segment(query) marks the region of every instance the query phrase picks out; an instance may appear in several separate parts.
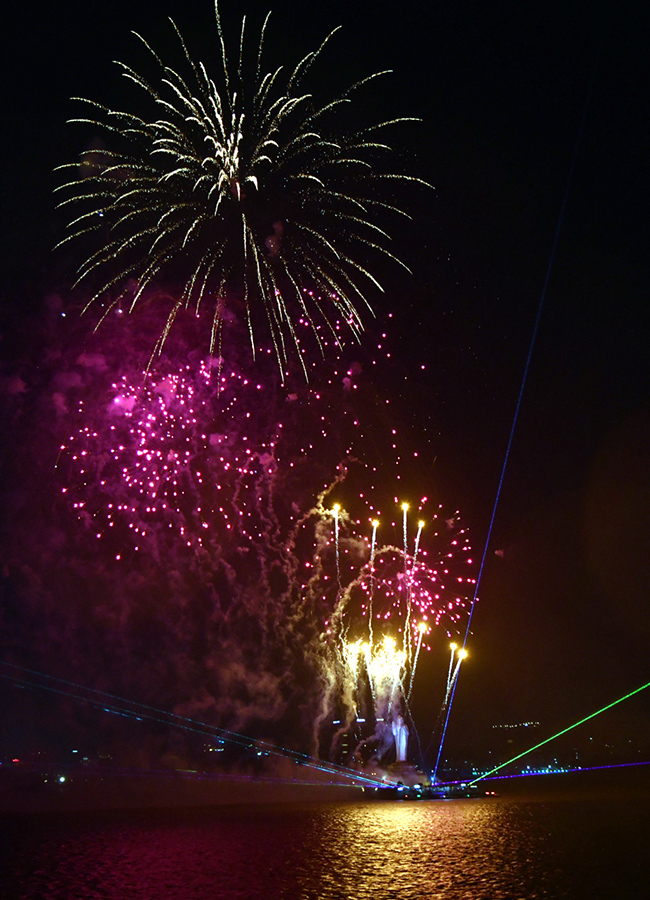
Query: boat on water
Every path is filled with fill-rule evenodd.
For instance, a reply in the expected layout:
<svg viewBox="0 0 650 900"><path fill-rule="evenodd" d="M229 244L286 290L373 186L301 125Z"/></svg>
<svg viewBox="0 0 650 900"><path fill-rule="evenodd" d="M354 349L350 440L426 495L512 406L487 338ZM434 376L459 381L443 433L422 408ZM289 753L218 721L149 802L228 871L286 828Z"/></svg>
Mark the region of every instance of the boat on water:
<svg viewBox="0 0 650 900"><path fill-rule="evenodd" d="M486 791L478 786L469 784L439 785L408 785L396 783L383 786L363 786L364 798L373 800L398 801L443 800L473 798L483 798L487 796L495 796L494 792Z"/></svg>

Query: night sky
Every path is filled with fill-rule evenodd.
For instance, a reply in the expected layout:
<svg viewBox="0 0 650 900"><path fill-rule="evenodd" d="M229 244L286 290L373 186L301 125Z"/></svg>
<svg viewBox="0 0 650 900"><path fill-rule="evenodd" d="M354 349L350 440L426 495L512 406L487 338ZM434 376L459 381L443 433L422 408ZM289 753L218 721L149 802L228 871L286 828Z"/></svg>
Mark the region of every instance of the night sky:
<svg viewBox="0 0 650 900"><path fill-rule="evenodd" d="M408 171L430 181L436 191L415 192L409 205L414 219L395 235L396 247L413 271L411 278L389 268L372 333L388 327L391 354L376 388L391 398L402 431L420 452L409 476L460 510L471 531L475 558L481 559L570 172L572 178L486 560L468 648L449 728L449 754L482 757L494 724L540 721L540 738L650 680L647 647L650 625L646 591L650 578L650 410L647 391L648 127L647 20L639 8L597 3L404 3L386 8L366 1L311 3L273 2L268 44L270 58L294 60L338 24L344 27L328 53L332 90L374 70L395 69L381 96L390 114L422 117L393 141ZM4 384L27 352L32 325L45 315L44 297L72 274L50 249L62 235L62 219L54 210L52 169L79 151L79 133L64 123L74 110L67 98L76 94L119 106L124 91L111 59L132 60L136 49L132 28L162 48L170 35L164 18L171 14L198 57L207 59L215 33L210 2L127 2L96 5L66 0L37 15L23 7L5 30L0 248ZM601 741L634 740L633 750L650 751L650 696L642 695L603 719ZM223 3L225 30L234 33L244 10L256 32L269 3ZM425 734L430 715L424 678L413 708ZM6 624L0 641L14 653L29 631L12 634ZM4 470L22 449L5 433Z"/></svg>

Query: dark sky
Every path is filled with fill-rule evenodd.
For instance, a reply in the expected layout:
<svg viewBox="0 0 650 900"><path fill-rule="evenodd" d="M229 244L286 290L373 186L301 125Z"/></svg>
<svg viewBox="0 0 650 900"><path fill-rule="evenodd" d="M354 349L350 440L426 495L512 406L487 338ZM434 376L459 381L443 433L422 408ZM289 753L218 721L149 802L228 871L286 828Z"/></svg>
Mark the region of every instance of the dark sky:
<svg viewBox="0 0 650 900"><path fill-rule="evenodd" d="M572 164L573 175L483 577L469 661L462 675L450 729L451 744L472 754L493 722L539 719L550 733L650 679L646 653L650 622L646 599L650 568L649 478L650 418L647 389L648 127L647 20L639 4L468 2L378 4L377 2L274 3L268 47L279 55L313 47L332 26L344 26L331 52L333 85L383 67L396 70L384 96L392 113L420 116L424 123L408 128L400 150L410 168L437 188L415 201L414 220L396 240L414 272L412 279L394 278L379 317L394 308L391 330L395 366L385 373L428 460L422 473L439 481L470 524L477 557L484 545L526 360ZM206 57L213 35L210 2L120 0L102 5L65 0L37 13L23 5L5 30L0 247L4 303L37 311L49 277L50 249L60 231L51 198L53 167L75 154L74 137L65 123L73 94L112 101L120 91L110 59L128 60L135 47L131 27L159 44L166 36L165 15L173 15L186 38ZM268 3L224 3L223 16L228 28L247 10L255 30ZM650 700L633 700L638 728L646 722ZM412 361L428 365L423 375Z"/></svg>

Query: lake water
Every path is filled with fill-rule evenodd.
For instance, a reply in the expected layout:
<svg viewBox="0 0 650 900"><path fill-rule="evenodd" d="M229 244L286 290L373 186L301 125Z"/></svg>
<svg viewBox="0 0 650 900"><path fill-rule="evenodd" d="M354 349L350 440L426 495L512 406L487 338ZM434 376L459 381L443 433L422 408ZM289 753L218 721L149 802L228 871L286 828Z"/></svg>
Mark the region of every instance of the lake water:
<svg viewBox="0 0 650 900"><path fill-rule="evenodd" d="M7 900L244 900L415 900L426 897L454 900L534 900L538 898L592 900L650 900L650 813L647 801L638 799L588 799L520 801L503 798L481 800L273 805L171 810L4 816L0 838L0 891Z"/></svg>

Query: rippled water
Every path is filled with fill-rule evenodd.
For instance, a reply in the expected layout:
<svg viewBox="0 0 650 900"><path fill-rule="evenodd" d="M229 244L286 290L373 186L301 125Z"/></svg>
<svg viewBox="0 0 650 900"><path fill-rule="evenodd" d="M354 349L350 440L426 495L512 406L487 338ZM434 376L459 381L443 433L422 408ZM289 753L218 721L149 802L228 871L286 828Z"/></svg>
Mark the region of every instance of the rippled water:
<svg viewBox="0 0 650 900"><path fill-rule="evenodd" d="M650 816L646 802L614 800L519 802L498 799L441 802L328 804L302 806L224 807L215 809L8 817L0 835L2 896L14 900L239 900L373 900L435 898L454 900L534 900L538 898L650 900Z"/></svg>

